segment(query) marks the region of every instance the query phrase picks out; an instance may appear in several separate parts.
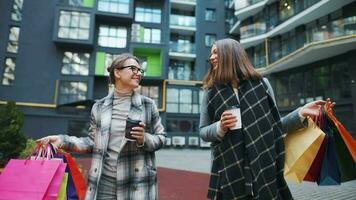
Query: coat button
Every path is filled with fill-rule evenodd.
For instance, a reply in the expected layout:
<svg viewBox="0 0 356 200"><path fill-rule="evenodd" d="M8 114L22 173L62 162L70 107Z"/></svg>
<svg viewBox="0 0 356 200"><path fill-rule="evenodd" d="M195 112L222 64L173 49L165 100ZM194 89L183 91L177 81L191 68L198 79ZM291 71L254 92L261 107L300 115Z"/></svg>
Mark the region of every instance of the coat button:
<svg viewBox="0 0 356 200"><path fill-rule="evenodd" d="M97 168L95 168L94 172L97 172Z"/></svg>
<svg viewBox="0 0 356 200"><path fill-rule="evenodd" d="M136 191L137 190L137 186L133 186L133 190Z"/></svg>
<svg viewBox="0 0 356 200"><path fill-rule="evenodd" d="M135 168L134 171L137 172L140 170L137 168Z"/></svg>

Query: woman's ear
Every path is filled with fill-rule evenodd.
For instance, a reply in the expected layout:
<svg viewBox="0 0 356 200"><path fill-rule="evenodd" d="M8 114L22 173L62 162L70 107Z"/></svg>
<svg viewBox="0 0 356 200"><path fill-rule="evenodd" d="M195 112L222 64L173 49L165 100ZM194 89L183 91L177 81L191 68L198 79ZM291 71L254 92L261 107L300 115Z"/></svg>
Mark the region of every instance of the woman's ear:
<svg viewBox="0 0 356 200"><path fill-rule="evenodd" d="M115 78L120 79L120 75L119 70L114 70L114 74Z"/></svg>

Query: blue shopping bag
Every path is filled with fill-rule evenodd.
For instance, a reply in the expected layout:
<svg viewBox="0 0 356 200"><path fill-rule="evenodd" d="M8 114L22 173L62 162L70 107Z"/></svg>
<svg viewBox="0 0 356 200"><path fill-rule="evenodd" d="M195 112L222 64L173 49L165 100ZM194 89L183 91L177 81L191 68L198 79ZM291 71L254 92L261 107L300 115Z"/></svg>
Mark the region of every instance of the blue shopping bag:
<svg viewBox="0 0 356 200"><path fill-rule="evenodd" d="M337 159L336 154L335 141L331 127L325 124L323 132L324 131L326 135L325 139L326 141L325 151L322 163L319 177L318 181L318 185L339 185L341 182L341 177Z"/></svg>

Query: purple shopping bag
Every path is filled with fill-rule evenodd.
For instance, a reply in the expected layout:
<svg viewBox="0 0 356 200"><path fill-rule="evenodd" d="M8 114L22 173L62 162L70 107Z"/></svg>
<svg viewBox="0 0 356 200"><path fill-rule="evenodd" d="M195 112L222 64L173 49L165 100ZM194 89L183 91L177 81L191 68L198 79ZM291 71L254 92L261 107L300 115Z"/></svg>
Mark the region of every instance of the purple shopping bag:
<svg viewBox="0 0 356 200"><path fill-rule="evenodd" d="M48 188L48 189L44 198L46 200L55 200L57 199L60 188L67 165L66 163L61 163L56 172Z"/></svg>
<svg viewBox="0 0 356 200"><path fill-rule="evenodd" d="M25 160L11 159L5 168L0 176L0 200L17 200L21 199L32 200L39 200L44 199L45 195L49 191L49 187L58 169L63 162L64 161L58 160Z"/></svg>

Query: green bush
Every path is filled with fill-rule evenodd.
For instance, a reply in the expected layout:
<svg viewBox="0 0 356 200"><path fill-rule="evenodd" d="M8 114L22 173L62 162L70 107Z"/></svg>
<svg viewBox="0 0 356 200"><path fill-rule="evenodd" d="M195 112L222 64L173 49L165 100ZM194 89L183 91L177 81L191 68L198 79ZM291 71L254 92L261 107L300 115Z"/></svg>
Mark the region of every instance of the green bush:
<svg viewBox="0 0 356 200"><path fill-rule="evenodd" d="M36 144L35 140L31 139L27 139L26 146L22 151L19 156L20 159L24 159L28 158L34 149L36 145Z"/></svg>
<svg viewBox="0 0 356 200"><path fill-rule="evenodd" d="M21 152L26 146L27 137L25 135L22 130L24 119L22 112L18 110L14 102L9 102L5 105L1 105L0 108L0 167L3 167L7 163L9 159L13 158L17 158Z"/></svg>

